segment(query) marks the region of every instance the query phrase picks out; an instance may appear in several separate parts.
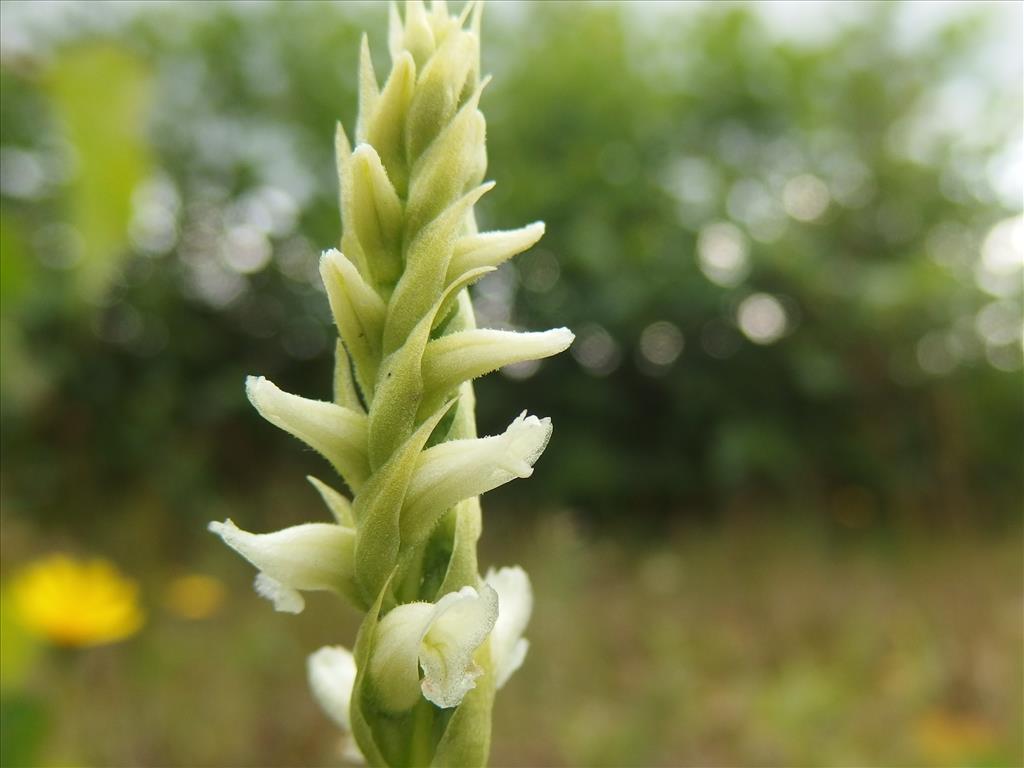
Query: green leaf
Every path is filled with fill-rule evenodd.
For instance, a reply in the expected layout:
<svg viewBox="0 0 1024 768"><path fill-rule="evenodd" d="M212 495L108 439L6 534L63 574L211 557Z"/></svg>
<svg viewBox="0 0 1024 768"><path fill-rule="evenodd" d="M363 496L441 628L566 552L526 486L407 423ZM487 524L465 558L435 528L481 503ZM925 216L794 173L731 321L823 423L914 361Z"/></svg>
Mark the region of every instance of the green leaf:
<svg viewBox="0 0 1024 768"><path fill-rule="evenodd" d="M368 602L376 596L384 583L393 573L397 564L400 545L399 526L399 514L419 454L434 428L456 401L452 400L442 406L407 439L384 466L377 470L356 498L353 509L357 522L355 553L356 575L364 597Z"/></svg>
<svg viewBox="0 0 1024 768"><path fill-rule="evenodd" d="M476 202L495 185L491 183L481 185L458 199L429 224L417 233L406 250L404 271L389 301L383 336L383 352L388 355L407 338L419 319L425 315L446 284L457 283L462 273L454 280L446 282L447 267L460 229L465 225L466 217Z"/></svg>
<svg viewBox="0 0 1024 768"><path fill-rule="evenodd" d="M355 529L355 518L349 500L337 491L313 476L306 476L308 480L318 492L338 524L350 528Z"/></svg>
<svg viewBox="0 0 1024 768"><path fill-rule="evenodd" d="M364 123L367 117L375 112L380 95L378 83L374 69L367 35L364 33L361 38L360 47L359 74L359 104L356 137L357 141L361 143L367 141Z"/></svg>
<svg viewBox="0 0 1024 768"><path fill-rule="evenodd" d="M353 377L352 364L343 342L338 338L335 345L335 358L333 395L335 403L352 410L365 413L365 409L359 395L356 383Z"/></svg>
<svg viewBox="0 0 1024 768"><path fill-rule="evenodd" d="M472 67L474 48L468 35L448 35L424 68L419 78L409 109L405 127L407 156L412 164L437 136L440 129L449 123L456 111L459 98Z"/></svg>
<svg viewBox="0 0 1024 768"><path fill-rule="evenodd" d="M354 654L357 672L350 707L350 716L353 735L368 764L372 766L386 766L390 764L385 758L377 741L366 710L371 709L371 718L375 719L367 682L368 678L369 660L372 653L376 637L376 630L385 595L389 590L393 572L384 581L363 621L358 633L354 649Z"/></svg>
<svg viewBox="0 0 1024 768"><path fill-rule="evenodd" d="M71 224L81 237L81 257L74 269L74 285L80 299L93 303L105 292L125 252L129 224L132 217L132 194L150 172L152 161L145 135L151 90L151 73L138 58L125 49L106 43L93 43L63 50L55 59L45 78L52 101L74 151L77 171L69 188Z"/></svg>
<svg viewBox="0 0 1024 768"><path fill-rule="evenodd" d="M442 310L466 286L491 270L484 268L463 275L460 280L448 286L434 305L420 320L403 345L382 361L369 414L369 456L371 467L374 471L385 462L399 444L412 433L423 392L422 371L422 358L434 320L443 315Z"/></svg>

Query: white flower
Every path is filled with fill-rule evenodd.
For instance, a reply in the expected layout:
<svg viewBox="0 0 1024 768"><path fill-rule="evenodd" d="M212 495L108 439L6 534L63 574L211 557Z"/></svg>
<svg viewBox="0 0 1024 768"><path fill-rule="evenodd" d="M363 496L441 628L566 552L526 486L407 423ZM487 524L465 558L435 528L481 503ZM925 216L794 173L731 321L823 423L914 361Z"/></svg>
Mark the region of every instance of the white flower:
<svg viewBox="0 0 1024 768"><path fill-rule="evenodd" d="M559 353L570 347L575 335L565 327L541 332L520 332L485 329L464 330L444 335L430 342L424 351L423 364L425 387L428 391L448 392L464 381L479 377L508 364L545 358Z"/></svg>
<svg viewBox="0 0 1024 768"><path fill-rule="evenodd" d="M485 583L479 591L469 586L443 596L436 604L418 602L399 605L384 616L377 629L377 641L369 663L369 673L382 707L395 713L413 707L421 694L442 709L457 706L483 671L473 660L474 653L489 635L498 616L498 594ZM425 675L419 680L420 667Z"/></svg>
<svg viewBox="0 0 1024 768"><path fill-rule="evenodd" d="M550 419L528 416L524 410L509 426L503 434L481 438L450 440L426 449L419 458L404 503L401 520L403 541L417 541L427 536L436 522L438 511L443 511L468 498L480 495L516 478L526 478L532 474L534 464L546 447L552 431Z"/></svg>
<svg viewBox="0 0 1024 768"><path fill-rule="evenodd" d="M496 677L496 687L500 689L512 674L523 664L530 642L522 637L531 615L533 600L531 584L525 571L519 566L501 568L497 572L490 568L484 580L497 592L499 605L498 617L491 635L491 655Z"/></svg>
<svg viewBox="0 0 1024 768"><path fill-rule="evenodd" d="M255 583L257 592L272 601L277 610L297 614L304 609L304 601L298 590L347 592L353 579L353 552L355 535L353 529L334 524L320 523L301 524L268 534L254 534L240 529L229 519L223 522L211 522L208 528L260 570Z"/></svg>
<svg viewBox="0 0 1024 768"><path fill-rule="evenodd" d="M351 737L350 706L356 675L356 665L352 653L342 646L325 646L309 656L307 662L307 672L310 687L315 698L328 717L337 724L346 735L344 756L348 761L362 763L366 760Z"/></svg>

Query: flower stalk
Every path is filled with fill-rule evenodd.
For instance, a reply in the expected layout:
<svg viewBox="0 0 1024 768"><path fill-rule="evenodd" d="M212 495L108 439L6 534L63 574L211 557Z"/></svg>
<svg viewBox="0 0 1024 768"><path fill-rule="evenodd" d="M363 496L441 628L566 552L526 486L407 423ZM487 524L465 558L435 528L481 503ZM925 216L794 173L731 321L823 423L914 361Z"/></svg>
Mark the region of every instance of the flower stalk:
<svg viewBox="0 0 1024 768"><path fill-rule="evenodd" d="M359 107L354 146L340 124L335 136L343 233L339 248L324 252L320 268L338 333L333 401L324 403L284 392L262 377L247 380L247 394L262 416L322 454L343 478L353 499L311 477L335 523L309 523L268 534L248 534L229 521L211 524L211 530L260 570L256 586L279 610L301 612L303 590L327 590L343 596L366 613L352 652L339 647L323 648L310 658L308 669L314 694L338 726L350 731L360 754L373 765L483 765L487 762L493 694L523 662L528 645L522 637L532 605L530 582L522 568L504 568L480 578L476 548L482 525L479 495L513 479L528 477L550 438L551 421L522 413L501 435L479 438L476 431L472 380L507 364L551 356L567 348L574 336L565 328L538 333L477 329L467 287L542 237L540 222L512 231L478 232L472 208L494 185L486 182L485 122L478 106L487 80L480 77L479 53L481 4L470 1L456 18L442 2L409 1L402 16L392 5L389 25L390 75L380 85L364 35L359 67Z"/></svg>

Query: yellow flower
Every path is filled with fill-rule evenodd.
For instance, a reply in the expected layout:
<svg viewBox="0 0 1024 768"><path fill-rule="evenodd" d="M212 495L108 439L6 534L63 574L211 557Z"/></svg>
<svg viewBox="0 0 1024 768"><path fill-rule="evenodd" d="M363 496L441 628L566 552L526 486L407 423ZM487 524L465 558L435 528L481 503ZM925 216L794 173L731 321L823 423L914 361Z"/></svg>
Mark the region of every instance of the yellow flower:
<svg viewBox="0 0 1024 768"><path fill-rule="evenodd" d="M26 566L15 578L11 591L17 617L27 630L57 645L79 647L99 645L118 641L133 635L141 626L144 618L138 602L138 588L135 582L125 577L108 561L97 559L83 562L64 554L54 554Z"/></svg>
<svg viewBox="0 0 1024 768"><path fill-rule="evenodd" d="M930 761L940 764L982 762L984 757L991 754L997 743L997 736L994 726L986 720L974 715L941 710L937 710L924 714L917 723L914 732L915 739L922 754Z"/></svg>
<svg viewBox="0 0 1024 768"><path fill-rule="evenodd" d="M224 585L216 578L204 574L192 573L174 578L167 587L165 595L166 606L174 615L187 620L199 620L209 618L219 611L223 603L225 595Z"/></svg>

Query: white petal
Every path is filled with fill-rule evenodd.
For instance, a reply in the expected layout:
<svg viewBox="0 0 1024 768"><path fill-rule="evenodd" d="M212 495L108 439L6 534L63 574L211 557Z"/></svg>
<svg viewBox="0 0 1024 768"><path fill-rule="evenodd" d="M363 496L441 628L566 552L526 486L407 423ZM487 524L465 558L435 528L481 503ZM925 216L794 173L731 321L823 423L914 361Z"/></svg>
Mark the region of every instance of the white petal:
<svg viewBox="0 0 1024 768"><path fill-rule="evenodd" d="M254 586L257 593L262 597L272 602L276 611L297 614L303 612L305 605L304 599L298 591L289 587L262 572L256 575Z"/></svg>
<svg viewBox="0 0 1024 768"><path fill-rule="evenodd" d="M521 567L504 567L497 571L489 569L484 581L494 588L498 596L499 613L491 637L491 652L496 674L496 687L501 688L512 674L522 665L530 643L522 637L531 615L533 602L532 589L528 576Z"/></svg>
<svg viewBox="0 0 1024 768"><path fill-rule="evenodd" d="M267 534L254 534L240 529L229 519L224 522L211 522L208 528L262 572L256 583L257 591L274 602L277 609L288 612L301 612L304 603L295 590L320 590L341 591L352 578L354 530L337 525L322 523L312 523L295 526Z"/></svg>
<svg viewBox="0 0 1024 768"><path fill-rule="evenodd" d="M314 696L326 714L342 729L347 732L351 730L350 719L350 703L356 676L356 667L354 658L350 651L340 646L324 646L307 658L307 669L309 684Z"/></svg>
<svg viewBox="0 0 1024 768"><path fill-rule="evenodd" d="M508 364L547 357L560 353L570 346L574 338L574 334L565 327L542 332L519 332L483 329L467 330L445 335L429 343L424 353L423 364L425 388L429 391L447 392L462 382L484 375Z"/></svg>
<svg viewBox="0 0 1024 768"><path fill-rule="evenodd" d="M309 656L307 660L307 674L310 687L315 698L325 713L345 734L345 744L343 756L347 761L360 764L365 763L365 759L351 735L350 705L356 677L356 667L354 657L346 648L339 646L325 646Z"/></svg>
<svg viewBox="0 0 1024 768"><path fill-rule="evenodd" d="M420 696L418 662L420 644L432 620L435 606L425 602L415 602L397 606L383 617L377 627L376 643L369 661L369 675L373 683L377 699L385 710L395 712L405 711L414 706Z"/></svg>
<svg viewBox="0 0 1024 768"><path fill-rule="evenodd" d="M471 587L465 587L458 592L445 595L437 604L433 621L421 644L419 659L424 675L421 685L424 696L439 707L448 708L458 706L467 692L475 687L475 679L482 674L482 669L472 661L475 651L484 641L494 626L498 613L498 597L495 591L484 583L479 593Z"/></svg>
<svg viewBox="0 0 1024 768"><path fill-rule="evenodd" d="M403 540L416 541L430 531L437 515L460 501L484 493L517 477L525 478L532 474L532 466L546 447L551 433L550 419L526 415L525 410L502 435L483 438L447 441L432 447L422 453L410 484L401 518Z"/></svg>

